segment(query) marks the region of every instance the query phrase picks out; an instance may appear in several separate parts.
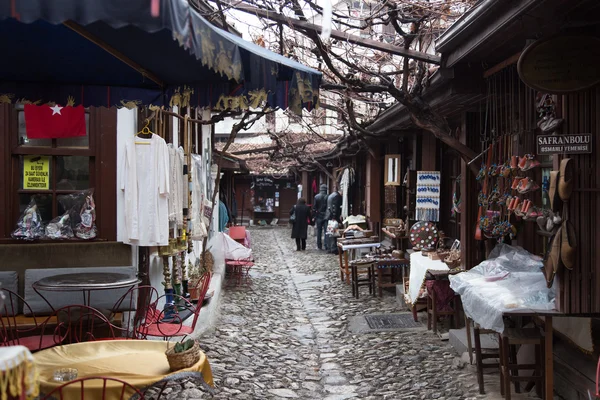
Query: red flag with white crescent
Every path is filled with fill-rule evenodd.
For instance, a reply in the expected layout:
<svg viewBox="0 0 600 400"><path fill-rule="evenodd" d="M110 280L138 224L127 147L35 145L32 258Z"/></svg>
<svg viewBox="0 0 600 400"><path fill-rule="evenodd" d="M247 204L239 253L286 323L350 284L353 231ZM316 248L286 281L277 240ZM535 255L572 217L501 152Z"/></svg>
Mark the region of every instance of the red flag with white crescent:
<svg viewBox="0 0 600 400"><path fill-rule="evenodd" d="M64 107L57 105L54 106L44 105L39 106L31 104L26 104L24 108L27 138L32 139L41 139L64 138L86 136L85 111L84 107L80 105L75 107L69 106Z"/></svg>

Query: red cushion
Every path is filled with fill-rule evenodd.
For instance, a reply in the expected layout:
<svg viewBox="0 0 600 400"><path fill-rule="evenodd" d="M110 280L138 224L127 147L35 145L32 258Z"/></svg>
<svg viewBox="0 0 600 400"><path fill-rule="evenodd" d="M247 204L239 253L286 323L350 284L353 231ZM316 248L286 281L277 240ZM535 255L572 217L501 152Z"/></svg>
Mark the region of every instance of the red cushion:
<svg viewBox="0 0 600 400"><path fill-rule="evenodd" d="M53 335L43 335L40 342L40 336L34 336L19 338L19 344L25 346L31 351L36 351L52 347L56 345Z"/></svg>
<svg viewBox="0 0 600 400"><path fill-rule="evenodd" d="M163 323L159 323L157 324L153 324L148 327L147 334L151 336L165 337L176 336L180 336L190 334L193 332L192 328L187 326L183 326L179 324Z"/></svg>
<svg viewBox="0 0 600 400"><path fill-rule="evenodd" d="M229 261L226 261L226 264L232 266L252 266L255 264L251 261L233 260Z"/></svg>
<svg viewBox="0 0 600 400"><path fill-rule="evenodd" d="M244 240L246 236L246 230L244 226L233 226L229 228L229 236L233 239L237 241L238 240Z"/></svg>

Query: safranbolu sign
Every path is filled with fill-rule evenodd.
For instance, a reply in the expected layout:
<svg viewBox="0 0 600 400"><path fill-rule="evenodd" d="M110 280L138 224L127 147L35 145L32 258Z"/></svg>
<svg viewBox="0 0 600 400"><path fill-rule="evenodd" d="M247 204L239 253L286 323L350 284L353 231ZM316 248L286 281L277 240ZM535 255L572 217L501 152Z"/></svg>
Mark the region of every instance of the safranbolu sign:
<svg viewBox="0 0 600 400"><path fill-rule="evenodd" d="M541 135L537 137L537 154L540 155L565 154L584 154L592 152L592 135L588 133L584 134L560 135Z"/></svg>

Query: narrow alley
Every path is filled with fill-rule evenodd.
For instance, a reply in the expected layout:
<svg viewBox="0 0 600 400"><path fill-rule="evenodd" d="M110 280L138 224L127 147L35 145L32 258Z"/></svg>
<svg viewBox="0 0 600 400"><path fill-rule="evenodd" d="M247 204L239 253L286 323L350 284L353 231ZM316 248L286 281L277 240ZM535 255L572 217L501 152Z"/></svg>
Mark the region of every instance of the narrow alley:
<svg viewBox="0 0 600 400"><path fill-rule="evenodd" d="M286 398L338 400L351 398L370 399L447 399L492 398L485 395L478 395L474 368L460 363L451 347L426 329L425 325L400 332L354 334L348 329L353 316L405 312L397 304L394 296L387 294L382 298L369 296L365 287L358 301L351 296L349 287L340 281L337 257L317 250L310 236L306 252L297 252L286 228L268 228L252 229L252 247L257 261L248 286L226 288L221 301L220 315L215 334L201 339L201 344L210 360L213 371L218 399L267 399Z"/></svg>

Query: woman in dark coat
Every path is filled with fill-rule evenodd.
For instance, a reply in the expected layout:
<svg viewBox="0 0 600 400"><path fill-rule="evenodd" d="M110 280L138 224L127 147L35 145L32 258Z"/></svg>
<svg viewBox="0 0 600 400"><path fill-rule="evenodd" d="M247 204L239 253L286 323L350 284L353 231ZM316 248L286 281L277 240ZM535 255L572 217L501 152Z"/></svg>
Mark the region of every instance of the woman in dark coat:
<svg viewBox="0 0 600 400"><path fill-rule="evenodd" d="M311 218L311 212L310 208L306 204L306 199L300 198L297 203L290 211L290 215L295 215L295 220L292 227L292 233L291 237L295 239L297 247L297 251L305 250L306 248L307 229Z"/></svg>

